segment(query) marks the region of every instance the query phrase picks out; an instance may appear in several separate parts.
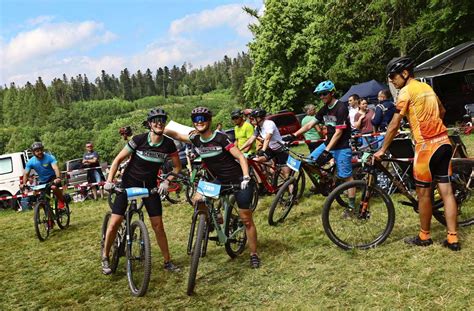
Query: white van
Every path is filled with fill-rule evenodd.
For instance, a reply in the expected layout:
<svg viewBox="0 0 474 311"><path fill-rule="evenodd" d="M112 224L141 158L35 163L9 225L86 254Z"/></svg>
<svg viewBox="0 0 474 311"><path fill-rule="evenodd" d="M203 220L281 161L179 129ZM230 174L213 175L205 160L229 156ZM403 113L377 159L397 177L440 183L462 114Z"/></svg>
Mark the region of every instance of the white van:
<svg viewBox="0 0 474 311"><path fill-rule="evenodd" d="M29 158L27 151L12 153L8 154L0 155L0 197L16 195L19 191L20 179L23 175L26 164ZM11 207L16 209L17 205L17 200L0 200L0 208L7 208Z"/></svg>

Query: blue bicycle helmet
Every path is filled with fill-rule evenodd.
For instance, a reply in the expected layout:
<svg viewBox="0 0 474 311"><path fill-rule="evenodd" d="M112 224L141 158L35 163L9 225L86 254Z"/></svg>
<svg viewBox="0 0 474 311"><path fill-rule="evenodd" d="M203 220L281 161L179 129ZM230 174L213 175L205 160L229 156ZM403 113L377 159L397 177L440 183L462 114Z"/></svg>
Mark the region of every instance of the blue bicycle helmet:
<svg viewBox="0 0 474 311"><path fill-rule="evenodd" d="M318 84L314 91L314 93L318 94L321 93L326 92L330 92L335 91L335 86L333 82L329 80L327 80Z"/></svg>

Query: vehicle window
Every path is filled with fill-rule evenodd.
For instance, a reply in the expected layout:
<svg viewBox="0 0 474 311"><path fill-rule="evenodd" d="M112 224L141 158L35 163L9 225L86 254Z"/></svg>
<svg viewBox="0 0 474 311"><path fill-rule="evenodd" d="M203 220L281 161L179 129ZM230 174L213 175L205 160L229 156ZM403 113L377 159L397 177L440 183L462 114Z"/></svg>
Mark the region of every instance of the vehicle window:
<svg viewBox="0 0 474 311"><path fill-rule="evenodd" d="M0 159L0 175L4 174L8 174L13 172L12 159L11 157L7 157L9 158L4 158Z"/></svg>
<svg viewBox="0 0 474 311"><path fill-rule="evenodd" d="M75 159L77 160L73 160L69 161L68 165L68 169L69 171L78 169L82 168L82 159Z"/></svg>
<svg viewBox="0 0 474 311"><path fill-rule="evenodd" d="M294 116L290 115L280 115L278 116L273 116L272 115L271 120L273 120L277 126L278 127L280 127L292 125L296 123L297 121Z"/></svg>

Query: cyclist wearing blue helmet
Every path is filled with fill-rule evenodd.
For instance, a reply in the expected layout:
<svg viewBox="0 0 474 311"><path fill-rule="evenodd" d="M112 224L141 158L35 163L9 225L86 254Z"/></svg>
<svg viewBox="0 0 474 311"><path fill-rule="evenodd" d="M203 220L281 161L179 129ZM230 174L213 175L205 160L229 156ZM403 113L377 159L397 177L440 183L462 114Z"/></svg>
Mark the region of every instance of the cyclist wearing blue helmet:
<svg viewBox="0 0 474 311"><path fill-rule="evenodd" d="M349 113L347 105L339 101L335 97L335 86L332 81L327 80L318 84L313 92L323 101L324 105L316 114L315 118L285 140L292 140L314 127L318 124L322 124L326 125L328 131L326 141L311 152L311 158L316 159L316 163L321 166L326 164L333 156L336 162L337 173L339 177L348 181L352 180L352 151L350 147L351 127L349 117ZM354 189L350 189L349 194L351 205L354 203Z"/></svg>

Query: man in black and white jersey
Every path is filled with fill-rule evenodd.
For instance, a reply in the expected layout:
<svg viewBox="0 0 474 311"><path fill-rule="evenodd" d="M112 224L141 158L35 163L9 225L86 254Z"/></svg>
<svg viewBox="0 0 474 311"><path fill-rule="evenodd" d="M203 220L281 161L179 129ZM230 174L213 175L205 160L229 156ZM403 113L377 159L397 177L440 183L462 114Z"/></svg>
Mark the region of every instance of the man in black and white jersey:
<svg viewBox="0 0 474 311"><path fill-rule="evenodd" d="M147 121L151 131L133 137L116 157L112 163L104 189L110 191L114 188L113 179L121 162L130 156L130 160L124 172L122 179L122 187L126 188L133 187L144 187L150 189L155 188L157 184L157 172L169 156L172 160L174 169L172 170L177 174L181 169L181 164L176 147L172 139L168 138L163 135L167 118L166 112L160 108L155 108L148 113ZM162 208L160 195L166 193L169 185L169 180L174 179L170 175L168 179L160 183L159 189L159 193L151 195L143 200L155 234L158 245L164 258L164 269L170 271L176 272L180 269L171 262L167 239L162 220ZM112 272L109 265L109 255L111 246L116 236L119 227L124 218L128 203L126 193L122 193L117 195L112 208L112 213L106 235L104 249L102 256L102 270L104 274L109 274Z"/></svg>
<svg viewBox="0 0 474 311"><path fill-rule="evenodd" d="M239 215L246 228L246 232L250 251L250 263L253 268L258 268L260 265L260 260L257 254L257 231L252 216L251 204L254 185L249 175L248 165L245 157L236 145L224 134L220 132L211 130L212 111L205 107L198 107L192 110L191 117L196 131L189 135L184 135L168 129L165 130L166 135L184 142L191 142L213 176L217 178L214 182L225 184L240 184L240 190L234 192L235 197L239 210Z"/></svg>
<svg viewBox="0 0 474 311"><path fill-rule="evenodd" d="M262 162L263 161L275 160L276 164L282 165L286 165L288 154L285 150L283 141L280 133L275 123L271 120L267 120L265 119L267 112L261 108L255 108L250 114L250 123L255 126L255 130L253 136L247 140L247 142L240 148L243 149L252 144L258 139L262 141L262 148L256 153L259 157L255 160ZM290 168L286 166L282 166L283 176L288 177L290 173Z"/></svg>

